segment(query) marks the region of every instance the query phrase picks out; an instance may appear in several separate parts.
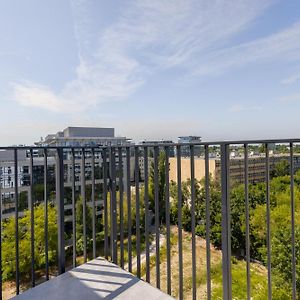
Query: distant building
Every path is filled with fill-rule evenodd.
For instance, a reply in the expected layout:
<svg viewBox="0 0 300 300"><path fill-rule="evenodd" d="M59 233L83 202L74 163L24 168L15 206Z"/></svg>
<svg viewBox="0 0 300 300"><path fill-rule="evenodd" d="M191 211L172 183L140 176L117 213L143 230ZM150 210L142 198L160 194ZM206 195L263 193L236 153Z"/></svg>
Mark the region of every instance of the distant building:
<svg viewBox="0 0 300 300"><path fill-rule="evenodd" d="M256 156L248 157L248 175L249 183L254 183L265 182L266 178L266 160L264 155L260 155ZM245 170L244 157L235 157L230 159L229 173L230 183L233 184L241 184L245 182L244 174ZM218 158L209 158L209 171L212 177L218 181L221 181L221 160ZM205 158L195 158L195 179L200 180L205 177ZM191 177L190 158L183 158L181 160L181 175L182 181L185 181ZM275 169L276 164L282 160L290 161L289 154L275 154L270 156L269 159L270 172ZM177 158L170 158L170 181L177 182ZM300 155L295 153L294 156L294 170L295 172L300 169Z"/></svg>
<svg viewBox="0 0 300 300"><path fill-rule="evenodd" d="M189 157L182 157L181 160L181 178L182 182L186 181L191 178L191 161ZM194 158L194 163L195 179L200 180L204 178L205 176L205 160L202 158ZM170 168L169 171L169 176L170 182L173 181L177 183L177 158L170 158L169 163ZM213 178L215 178L216 163L216 159L209 159L209 170Z"/></svg>
<svg viewBox="0 0 300 300"><path fill-rule="evenodd" d="M13 162L14 162L14 151L10 150L4 150L0 151L0 188L11 188L15 186L15 170ZM25 150L23 151L18 151L18 161L22 161L26 160L27 156L26 157L26 152ZM24 170L24 166L20 165L18 167L18 173L21 174L26 173L26 170ZM24 183L23 177L19 176L18 177L18 181L19 179L18 185L23 185Z"/></svg>
<svg viewBox="0 0 300 300"><path fill-rule="evenodd" d="M68 146L72 147L89 146L119 146L128 145L131 141L125 137L115 137L115 132L114 128L108 128L86 127L67 127L67 128L54 134L48 134L45 139L35 143L36 145L43 146Z"/></svg>
<svg viewBox="0 0 300 300"><path fill-rule="evenodd" d="M130 140L125 137L116 137L114 128L75 127L67 127L67 128L54 134L49 134L42 140L34 144L38 146L52 146L77 147L75 154L75 169L76 193L79 193L81 188L81 151L80 147L89 146L125 146L130 144ZM30 194L30 166L29 150L18 150L18 182L15 184L14 152L9 150L5 151L0 151L0 196L3 205L2 208L3 218L8 218L15 209L15 201L14 188L17 183L20 196L27 205ZM70 194L72 175L72 170L71 151L64 151L64 172L65 180L64 184L65 188L65 208L68 212L66 216L66 221L70 221L72 217L70 213L71 208L70 199ZM44 155L43 150L33 147L33 183L42 187L44 178ZM52 149L47 151L49 190L51 185L55 190L55 178L56 150ZM92 184L91 177L92 168L90 151L86 151L85 169L86 185L89 191ZM99 155L100 151L95 154L96 181L97 189L102 181L100 175L102 168L102 159ZM101 197L101 193L97 192L96 203L100 208L103 202ZM43 192L41 195L35 198L36 203L43 201ZM86 197L90 198L88 192ZM90 206L90 200L88 199L88 203ZM22 215L21 209L19 214ZM109 157L107 162L109 165Z"/></svg>
<svg viewBox="0 0 300 300"><path fill-rule="evenodd" d="M140 143L143 145L168 145L173 143L173 141L171 140L166 140L162 139L160 140L145 140Z"/></svg>
<svg viewBox="0 0 300 300"><path fill-rule="evenodd" d="M248 158L248 177L249 183L254 183L265 182L266 178L266 159L264 155L256 155ZM244 171L245 173L245 164L244 157L234 157L230 159L230 179L231 183L239 183L241 184L245 182ZM271 172L273 171L277 163L283 160L290 162L290 158L289 154L270 154L269 159L269 167ZM221 160L217 158L215 166L215 176L216 180L221 181ZM293 158L294 170L295 172L300 169L300 155L295 153Z"/></svg>
<svg viewBox="0 0 300 300"><path fill-rule="evenodd" d="M169 155L170 157L174 157L175 155L175 148L172 140L165 140L161 139L163 140L145 140L140 143L141 145L146 146L153 146L158 145L162 147L166 146L170 146L169 149ZM151 149L150 152L152 151Z"/></svg>
<svg viewBox="0 0 300 300"><path fill-rule="evenodd" d="M196 144L201 142L201 137L199 136L182 136L178 137L178 143L181 144L181 143L184 144L186 143L191 144ZM185 146L182 146L181 149L181 156L184 157L189 157L191 156L190 147L189 145ZM196 156L200 156L201 154L201 147L199 146L194 146L194 155Z"/></svg>

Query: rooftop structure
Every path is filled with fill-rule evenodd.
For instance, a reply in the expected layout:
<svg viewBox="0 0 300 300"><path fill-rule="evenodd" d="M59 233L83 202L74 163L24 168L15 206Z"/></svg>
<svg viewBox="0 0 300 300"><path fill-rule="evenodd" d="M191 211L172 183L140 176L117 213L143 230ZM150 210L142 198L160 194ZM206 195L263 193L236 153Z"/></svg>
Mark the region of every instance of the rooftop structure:
<svg viewBox="0 0 300 300"><path fill-rule="evenodd" d="M68 146L72 147L89 146L93 146L122 145L126 145L130 143L130 140L125 137L115 137L115 129L113 128L82 127L68 127L61 131L60 131L55 134L49 134L42 140L35 143L36 145L43 146Z"/></svg>
<svg viewBox="0 0 300 300"><path fill-rule="evenodd" d="M201 142L201 138L202 140L201 136L182 136L178 137L178 143L194 143Z"/></svg>
<svg viewBox="0 0 300 300"><path fill-rule="evenodd" d="M181 136L179 137L178 138L178 143L187 144L193 145L192 144L200 143L201 141L201 137L199 136ZM182 146L181 149L181 153L182 157L190 157L191 155L191 151L190 146ZM195 156L200 156L201 154L201 150L199 146L195 146L194 148L193 146L193 152Z"/></svg>
<svg viewBox="0 0 300 300"><path fill-rule="evenodd" d="M174 142L171 140L166 140L162 139L160 140L144 140L139 144L144 145L166 145L171 144Z"/></svg>

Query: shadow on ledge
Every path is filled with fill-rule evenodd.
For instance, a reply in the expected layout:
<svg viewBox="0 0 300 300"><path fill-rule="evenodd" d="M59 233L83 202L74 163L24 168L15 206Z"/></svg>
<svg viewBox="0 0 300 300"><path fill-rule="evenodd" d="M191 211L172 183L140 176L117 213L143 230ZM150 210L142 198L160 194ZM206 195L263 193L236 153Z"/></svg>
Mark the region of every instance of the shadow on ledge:
<svg viewBox="0 0 300 300"><path fill-rule="evenodd" d="M52 299L61 300L82 299L86 300L103 299L138 299L148 300L163 299L174 299L124 270L102 258L97 258L40 285L25 292L13 298L17 300L45 300Z"/></svg>

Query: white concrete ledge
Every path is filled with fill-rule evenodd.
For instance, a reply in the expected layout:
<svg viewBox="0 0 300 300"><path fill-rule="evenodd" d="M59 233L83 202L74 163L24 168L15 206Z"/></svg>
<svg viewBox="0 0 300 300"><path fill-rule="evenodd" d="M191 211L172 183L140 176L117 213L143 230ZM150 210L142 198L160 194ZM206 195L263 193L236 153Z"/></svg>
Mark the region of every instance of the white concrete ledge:
<svg viewBox="0 0 300 300"><path fill-rule="evenodd" d="M139 279L115 265L102 258L97 258L57 277L35 287L13 298L17 300L46 300L50 299L63 300L83 299L87 300L106 299L123 299L138 300L173 299L173 298L143 281Z"/></svg>

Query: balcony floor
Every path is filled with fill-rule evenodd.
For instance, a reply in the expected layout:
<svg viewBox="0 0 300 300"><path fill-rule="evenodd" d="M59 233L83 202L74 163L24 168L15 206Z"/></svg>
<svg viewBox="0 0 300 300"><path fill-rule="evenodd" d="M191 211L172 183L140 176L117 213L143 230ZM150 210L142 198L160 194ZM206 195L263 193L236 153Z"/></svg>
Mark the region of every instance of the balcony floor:
<svg viewBox="0 0 300 300"><path fill-rule="evenodd" d="M104 259L99 257L46 282L26 291L12 299L20 300L24 299L37 300L44 299L42 300L53 299L59 300L68 299L87 299L91 300L102 299L141 299L145 300L164 299L173 299L173 298L136 277Z"/></svg>

